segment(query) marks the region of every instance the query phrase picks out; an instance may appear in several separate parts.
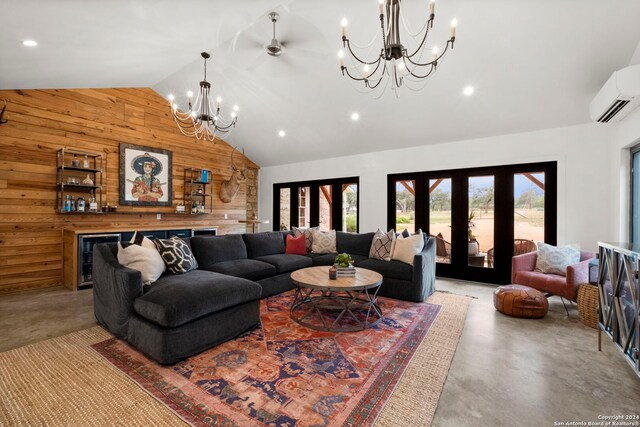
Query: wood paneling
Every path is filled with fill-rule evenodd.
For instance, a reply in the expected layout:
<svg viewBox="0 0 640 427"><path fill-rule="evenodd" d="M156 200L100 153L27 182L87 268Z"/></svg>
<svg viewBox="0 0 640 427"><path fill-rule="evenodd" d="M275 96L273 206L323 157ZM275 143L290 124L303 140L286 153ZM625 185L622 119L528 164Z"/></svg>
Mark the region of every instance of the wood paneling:
<svg viewBox="0 0 640 427"><path fill-rule="evenodd" d="M217 227L220 234L245 232L246 226L237 222L256 211L258 166L247 159L252 178L242 185L236 197L231 203L225 204L218 197L222 180L231 176L230 157L233 148L223 141L205 142L183 136L171 117L167 101L150 89L128 89L20 90L0 92L0 99L7 100L6 124L0 125L0 293L59 285L63 284L63 229L90 229L106 231L115 229ZM173 207L144 207L118 206L118 212L101 215L83 214L67 215L55 213L56 150L65 147L105 153L104 191L103 202L112 205L119 205L119 143L128 143L165 149L173 152ZM183 172L188 167L210 169L213 176L213 213L195 216L174 214L176 204L183 201ZM163 214L160 220L155 217L158 212ZM251 194L247 197L247 185Z"/></svg>

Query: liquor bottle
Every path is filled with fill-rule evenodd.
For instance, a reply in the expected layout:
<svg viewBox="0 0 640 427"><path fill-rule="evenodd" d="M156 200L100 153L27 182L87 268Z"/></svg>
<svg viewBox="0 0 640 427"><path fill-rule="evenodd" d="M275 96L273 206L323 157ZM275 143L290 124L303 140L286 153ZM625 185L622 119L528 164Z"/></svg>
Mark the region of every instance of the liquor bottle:
<svg viewBox="0 0 640 427"><path fill-rule="evenodd" d="M193 200L191 207L191 213L194 214L198 213L198 202L194 201Z"/></svg>
<svg viewBox="0 0 640 427"><path fill-rule="evenodd" d="M73 195L71 195L70 198L70 210L71 212L75 212L76 210L76 202Z"/></svg>
<svg viewBox="0 0 640 427"><path fill-rule="evenodd" d="M80 212L85 212L85 200L83 196L79 196L77 202L77 211Z"/></svg>
<svg viewBox="0 0 640 427"><path fill-rule="evenodd" d="M86 155L85 153L83 160L83 162L82 167L87 169L91 166L90 165L87 153Z"/></svg>
<svg viewBox="0 0 640 427"><path fill-rule="evenodd" d="M70 212L71 208L70 200L70 196L68 195L67 194L65 198L63 210L66 212Z"/></svg>
<svg viewBox="0 0 640 427"><path fill-rule="evenodd" d="M79 160L76 154L75 155L74 153L73 158L71 161L71 166L74 167L79 167Z"/></svg>
<svg viewBox="0 0 640 427"><path fill-rule="evenodd" d="M89 203L89 211L92 212L97 212L97 203L94 192L92 189L90 196Z"/></svg>

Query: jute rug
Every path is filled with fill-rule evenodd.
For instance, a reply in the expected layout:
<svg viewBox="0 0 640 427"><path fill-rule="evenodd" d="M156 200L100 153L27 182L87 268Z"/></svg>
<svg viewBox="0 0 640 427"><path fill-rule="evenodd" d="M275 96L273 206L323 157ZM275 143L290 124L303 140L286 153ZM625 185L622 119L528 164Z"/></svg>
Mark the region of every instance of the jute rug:
<svg viewBox="0 0 640 427"><path fill-rule="evenodd" d="M183 421L169 408L147 393L125 374L99 354L90 346L110 340L111 336L98 326L90 329L6 352L0 354L0 425L32 426L37 425L66 426L100 425L154 426L185 425ZM429 299L429 303L439 305L440 309L422 342L418 345L384 406L376 408L379 412L375 421L375 426L425 426L430 425L463 326L470 298L450 294L436 293Z"/></svg>

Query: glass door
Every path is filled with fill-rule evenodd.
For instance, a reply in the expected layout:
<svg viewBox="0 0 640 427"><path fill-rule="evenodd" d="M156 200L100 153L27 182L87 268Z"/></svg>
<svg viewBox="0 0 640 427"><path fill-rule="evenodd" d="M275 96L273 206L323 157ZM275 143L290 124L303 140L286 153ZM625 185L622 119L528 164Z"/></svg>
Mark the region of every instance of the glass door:
<svg viewBox="0 0 640 427"><path fill-rule="evenodd" d="M451 264L452 219L452 182L451 178L438 178L436 179L429 179L428 183L429 201L429 234L436 238L436 263Z"/></svg>
<svg viewBox="0 0 640 427"><path fill-rule="evenodd" d="M484 176L474 176L468 178L468 200L467 223L467 238L468 250L467 265L471 267L488 268L494 268L493 257L495 237L495 176L491 175Z"/></svg>

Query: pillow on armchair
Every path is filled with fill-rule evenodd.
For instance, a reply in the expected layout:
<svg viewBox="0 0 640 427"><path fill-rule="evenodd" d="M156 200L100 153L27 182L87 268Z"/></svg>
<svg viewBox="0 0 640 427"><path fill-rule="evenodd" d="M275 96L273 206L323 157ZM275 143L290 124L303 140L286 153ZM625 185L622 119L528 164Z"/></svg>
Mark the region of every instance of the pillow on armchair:
<svg viewBox="0 0 640 427"><path fill-rule="evenodd" d="M557 247L541 242L537 242L538 250L535 271L547 274L555 274L563 276L566 276L567 267L580 262L580 251L577 245L569 245L561 247Z"/></svg>

